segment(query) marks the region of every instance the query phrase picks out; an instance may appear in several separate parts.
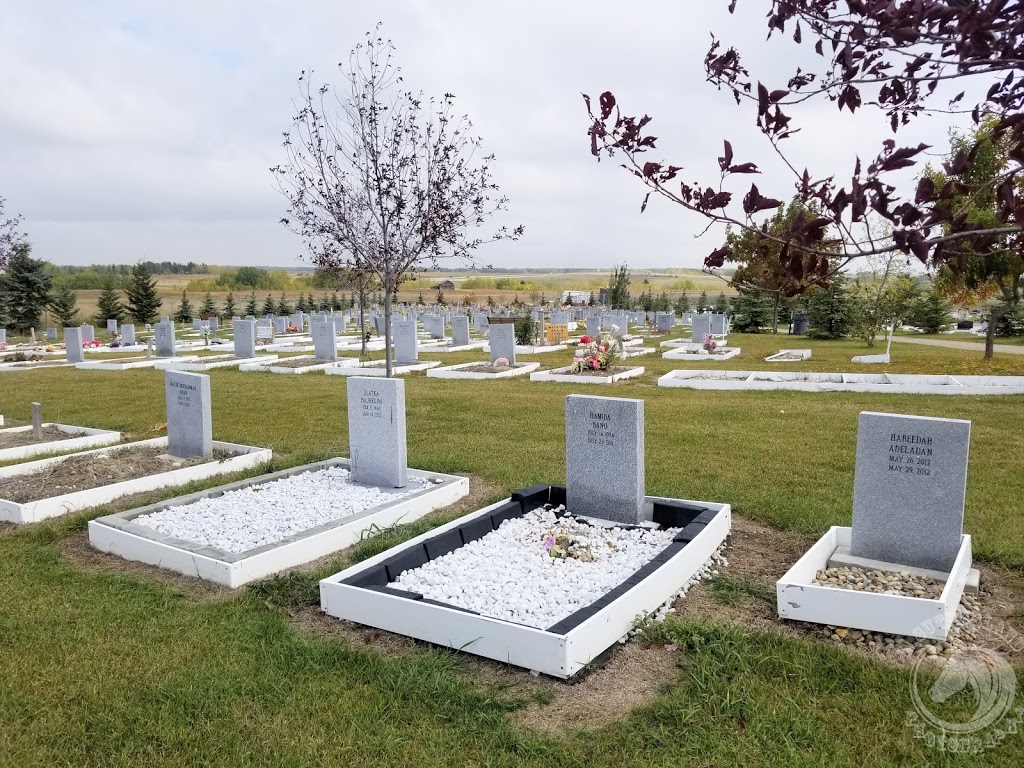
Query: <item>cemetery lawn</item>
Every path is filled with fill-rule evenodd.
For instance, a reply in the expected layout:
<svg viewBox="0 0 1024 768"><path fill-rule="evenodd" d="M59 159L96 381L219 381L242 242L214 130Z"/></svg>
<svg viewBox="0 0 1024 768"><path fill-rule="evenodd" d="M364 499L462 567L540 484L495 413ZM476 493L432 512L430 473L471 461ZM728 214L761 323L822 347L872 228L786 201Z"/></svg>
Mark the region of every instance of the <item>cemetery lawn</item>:
<svg viewBox="0 0 1024 768"><path fill-rule="evenodd" d="M553 698L587 694L587 682L572 687L377 632L357 631L318 615L317 579L468 510L464 505L378 537L306 569L233 592L91 553L84 530L89 519L233 479L221 478L20 528L0 525L0 765L551 766L922 766L1024 765L1024 733L974 756L943 753L910 736L910 671L790 634L737 624L715 613L674 619L652 630L653 647L626 650L659 669L650 690L628 716L586 727L527 728L521 715L543 721ZM850 523L857 414L864 409L973 420L965 529L974 536L976 560L1023 576L1024 396L966 397L858 393L714 392L656 387L656 377L687 364L660 358L660 353L630 361L647 368L645 376L601 389L521 380L472 381L406 376L409 466L474 477L473 509L528 484L564 480L564 396L573 392L645 399L647 494L732 503L736 515L800 536L820 535L830 525ZM345 379L316 373L291 378L223 369L211 371L215 439L275 448L274 469L347 453ZM0 410L10 427L27 423L31 401L40 401L47 421L120 430L134 440L160 436L164 429L163 374L150 368L110 373L61 368L0 375ZM772 370L1024 375L1024 357L1003 355L986 364L976 352L894 344L892 366L852 365L850 356L875 352L854 341L816 342L801 337L732 335L728 343L744 350L739 358L700 366L712 370ZM715 588L728 602L764 601L764 591L728 576ZM801 363L771 364L760 359L781 349L810 347L814 357ZM518 357L550 368L568 364L572 351ZM419 356L452 364L485 359L480 351ZM1024 619L1024 589L1006 598Z"/></svg>

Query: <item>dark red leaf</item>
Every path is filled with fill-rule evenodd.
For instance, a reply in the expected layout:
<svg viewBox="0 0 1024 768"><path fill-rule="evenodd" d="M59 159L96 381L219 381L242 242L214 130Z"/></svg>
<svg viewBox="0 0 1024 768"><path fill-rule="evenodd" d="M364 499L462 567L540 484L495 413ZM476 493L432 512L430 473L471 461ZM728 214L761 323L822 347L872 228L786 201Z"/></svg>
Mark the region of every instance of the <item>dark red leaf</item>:
<svg viewBox="0 0 1024 768"><path fill-rule="evenodd" d="M616 103L614 95L610 91L606 91L600 95L601 115L602 120L607 120L611 113Z"/></svg>

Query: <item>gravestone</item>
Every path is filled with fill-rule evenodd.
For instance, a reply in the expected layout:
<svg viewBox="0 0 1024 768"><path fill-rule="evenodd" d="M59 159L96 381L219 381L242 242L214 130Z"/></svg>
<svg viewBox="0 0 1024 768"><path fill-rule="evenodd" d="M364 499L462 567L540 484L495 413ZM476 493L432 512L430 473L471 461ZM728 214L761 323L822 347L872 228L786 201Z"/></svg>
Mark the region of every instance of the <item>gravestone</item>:
<svg viewBox="0 0 1024 768"><path fill-rule="evenodd" d="M344 335L346 332L347 320L344 315L333 315L331 319L333 321L336 335Z"/></svg>
<svg viewBox="0 0 1024 768"><path fill-rule="evenodd" d="M168 442L168 455L178 458L211 457L213 452L210 376L202 374L176 371L165 371L165 394Z"/></svg>
<svg viewBox="0 0 1024 768"><path fill-rule="evenodd" d="M51 327L46 329L46 336L49 341L55 341L57 338L57 328Z"/></svg>
<svg viewBox="0 0 1024 768"><path fill-rule="evenodd" d="M254 320L237 320L233 322L234 336L234 357L243 359L256 357L256 325Z"/></svg>
<svg viewBox="0 0 1024 768"><path fill-rule="evenodd" d="M698 314L693 316L691 327L691 340L695 343L702 343L705 336L710 335L711 331L711 316L707 314Z"/></svg>
<svg viewBox="0 0 1024 768"><path fill-rule="evenodd" d="M592 339L596 338L600 335L601 325L601 321L599 317L591 316L586 318L586 335Z"/></svg>
<svg viewBox="0 0 1024 768"><path fill-rule="evenodd" d="M351 467L351 478L353 482L390 487L406 486L407 454L404 380L399 379L386 379L378 377L349 377L347 386L348 417Z"/></svg>
<svg viewBox="0 0 1024 768"><path fill-rule="evenodd" d="M515 326L513 322L507 323L491 323L489 329L489 338L490 360L493 365L498 358L506 358L510 365L515 365Z"/></svg>
<svg viewBox="0 0 1024 768"><path fill-rule="evenodd" d="M566 399L566 472L567 508L572 514L599 518L626 524L639 524L643 519L645 483L644 452L644 400L576 395L568 395Z"/></svg>
<svg viewBox="0 0 1024 768"><path fill-rule="evenodd" d="M219 330L219 317L213 316L208 319L207 323L210 330L215 332Z"/></svg>
<svg viewBox="0 0 1024 768"><path fill-rule="evenodd" d="M658 332L671 332L675 319L674 313L658 313L656 316L656 327Z"/></svg>
<svg viewBox="0 0 1024 768"><path fill-rule="evenodd" d="M123 324L121 327L121 336L122 346L134 346L136 343L135 332L135 328L134 324Z"/></svg>
<svg viewBox="0 0 1024 768"><path fill-rule="evenodd" d="M971 421L952 419L863 412L859 415L854 490L851 554L890 563L946 572L950 572L961 542Z"/></svg>
<svg viewBox="0 0 1024 768"><path fill-rule="evenodd" d="M416 321L412 318L394 321L393 326L393 346L396 363L413 363L418 361L418 343Z"/></svg>
<svg viewBox="0 0 1024 768"><path fill-rule="evenodd" d="M75 363L84 362L85 358L83 347L82 331L81 327L64 328L64 337L66 349L66 358L68 362Z"/></svg>
<svg viewBox="0 0 1024 768"><path fill-rule="evenodd" d="M711 323L711 333L714 335L723 336L727 334L727 316L724 314L719 314L715 313L710 315Z"/></svg>
<svg viewBox="0 0 1024 768"><path fill-rule="evenodd" d="M301 331L304 329L304 314L300 311L296 311L291 318L291 324L296 327Z"/></svg>
<svg viewBox="0 0 1024 768"><path fill-rule="evenodd" d="M275 317L273 320L273 325L274 329L277 334L283 334L286 332L288 319L284 317Z"/></svg>
<svg viewBox="0 0 1024 768"><path fill-rule="evenodd" d="M317 360L328 360L332 361L337 360L337 341L335 333L335 326L333 322L323 322L313 321L311 324L311 332L314 348L314 354Z"/></svg>
<svg viewBox="0 0 1024 768"><path fill-rule="evenodd" d="M175 340L175 332L173 323L167 322L161 322L156 324L155 329L155 348L157 358L166 357L172 357L176 356Z"/></svg>
<svg viewBox="0 0 1024 768"><path fill-rule="evenodd" d="M798 312L793 314L792 319L792 329L791 333L794 335L806 335L809 329L809 323L806 317L803 313Z"/></svg>
<svg viewBox="0 0 1024 768"><path fill-rule="evenodd" d="M470 344L469 318L465 316L454 316L452 319L452 342L453 346L464 346Z"/></svg>
<svg viewBox="0 0 1024 768"><path fill-rule="evenodd" d="M106 322L107 333L113 334L117 332L118 322L116 319L107 319Z"/></svg>
<svg viewBox="0 0 1024 768"><path fill-rule="evenodd" d="M193 330L199 330L202 326L203 322L200 318L192 318L192 326Z"/></svg>
<svg viewBox="0 0 1024 768"><path fill-rule="evenodd" d="M82 330L82 338L83 342L91 342L95 341L95 334L94 327L90 324L84 324L81 326Z"/></svg>

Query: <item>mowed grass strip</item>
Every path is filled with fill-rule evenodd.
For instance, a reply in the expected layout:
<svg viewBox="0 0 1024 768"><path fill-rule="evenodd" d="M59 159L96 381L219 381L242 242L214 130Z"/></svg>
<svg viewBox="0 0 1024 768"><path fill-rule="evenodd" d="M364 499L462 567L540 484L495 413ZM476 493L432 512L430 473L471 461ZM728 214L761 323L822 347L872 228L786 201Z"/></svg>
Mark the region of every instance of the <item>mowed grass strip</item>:
<svg viewBox="0 0 1024 768"><path fill-rule="evenodd" d="M80 570L63 554L62 545L110 506L0 535L0 765L306 765L511 766L792 765L797 766L1024 765L1024 739L1017 734L977 756L940 753L910 735L910 674L829 646L708 621L676 620L649 629L649 641L674 647L680 675L656 700L615 725L553 737L514 729L507 714L530 700L530 691L478 672L478 664L456 653L407 644L402 653L295 626L294 608L316 606L316 578L417 533L445 517L389 531L311 572L271 579L223 599L205 601L171 585L141 576ZM1024 397L968 398L879 394L721 393L656 388L653 373L636 383L601 388L509 380L486 382L406 378L410 466L477 475L505 489L564 479L564 395L579 392L646 400L647 493L728 502L744 515L802 531L821 532L830 524L849 523L857 414L863 409L966 418L974 421L966 523L980 556L1018 568L1024 566L1024 535L1016 515L1024 490L1019 466L1024 430ZM275 448L275 469L347 452L345 379L316 373L294 377L221 370L212 372L216 439ZM164 420L163 375L156 371L96 372L64 370L26 372L0 379L0 411L13 423L27 421L30 401L40 400L61 422L111 428L139 437L160 433ZM757 368L755 358L787 346L813 347L815 358L790 370L854 370L846 361L863 346L733 336L744 356L712 368ZM970 353L921 347L897 353L899 364L932 374L975 364ZM720 591L738 599L762 599L741 583L724 580ZM682 364L650 356L636 361L659 375ZM1024 361L997 361L1002 373L1024 373ZM482 358L474 355L421 355L453 363ZM568 352L536 357L552 367L568 359Z"/></svg>

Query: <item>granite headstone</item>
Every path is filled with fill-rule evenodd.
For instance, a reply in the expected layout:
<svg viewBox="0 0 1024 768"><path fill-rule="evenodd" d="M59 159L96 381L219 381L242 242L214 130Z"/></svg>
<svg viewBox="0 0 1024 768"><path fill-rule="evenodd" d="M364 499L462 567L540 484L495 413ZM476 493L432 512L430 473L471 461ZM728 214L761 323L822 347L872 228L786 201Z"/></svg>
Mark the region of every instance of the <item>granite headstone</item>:
<svg viewBox="0 0 1024 768"><path fill-rule="evenodd" d="M321 322L313 321L311 324L311 332L314 348L314 354L317 360L328 360L332 361L337 360L337 340L335 332L335 326L333 322Z"/></svg>
<svg viewBox="0 0 1024 768"><path fill-rule="evenodd" d="M399 363L413 363L418 361L418 344L416 320L411 318L393 321L393 345L395 361Z"/></svg>
<svg viewBox="0 0 1024 768"><path fill-rule="evenodd" d="M491 323L489 327L489 338L490 360L492 364L499 358L506 358L511 366L516 363L515 354L515 324L511 323Z"/></svg>
<svg viewBox="0 0 1024 768"><path fill-rule="evenodd" d="M123 346L134 346L136 343L135 328L135 324L123 324L121 327L121 341Z"/></svg>
<svg viewBox="0 0 1024 768"><path fill-rule="evenodd" d="M465 316L454 316L452 319L452 346L464 346L470 344L469 318Z"/></svg>
<svg viewBox="0 0 1024 768"><path fill-rule="evenodd" d="M237 320L233 321L234 338L234 357L246 359L256 357L256 324L254 320L250 319L246 320Z"/></svg>
<svg viewBox="0 0 1024 768"><path fill-rule="evenodd" d="M177 458L210 457L213 452L212 425L212 410L210 380L209 375L177 371L165 371L165 394L168 442L168 454Z"/></svg>
<svg viewBox="0 0 1024 768"><path fill-rule="evenodd" d="M639 524L643 519L645 483L644 448L644 400L577 395L569 395L566 399L566 472L567 508L573 514L599 518L626 524Z"/></svg>
<svg viewBox="0 0 1024 768"><path fill-rule="evenodd" d="M406 486L407 457L405 400L404 381L396 378L362 377L348 377L347 386L348 418L351 468L351 481L359 483L389 487L402 487Z"/></svg>
<svg viewBox="0 0 1024 768"><path fill-rule="evenodd" d="M84 362L85 359L83 346L82 331L81 327L64 328L64 337L66 349L66 357L67 361L73 363Z"/></svg>
<svg viewBox="0 0 1024 768"><path fill-rule="evenodd" d="M175 332L173 323L167 322L161 322L156 324L155 329L155 348L157 358L176 356L175 339Z"/></svg>
<svg viewBox="0 0 1024 768"><path fill-rule="evenodd" d="M710 335L711 331L711 316L708 314L697 314L693 316L691 326L691 340L695 343L702 343L705 336Z"/></svg>

